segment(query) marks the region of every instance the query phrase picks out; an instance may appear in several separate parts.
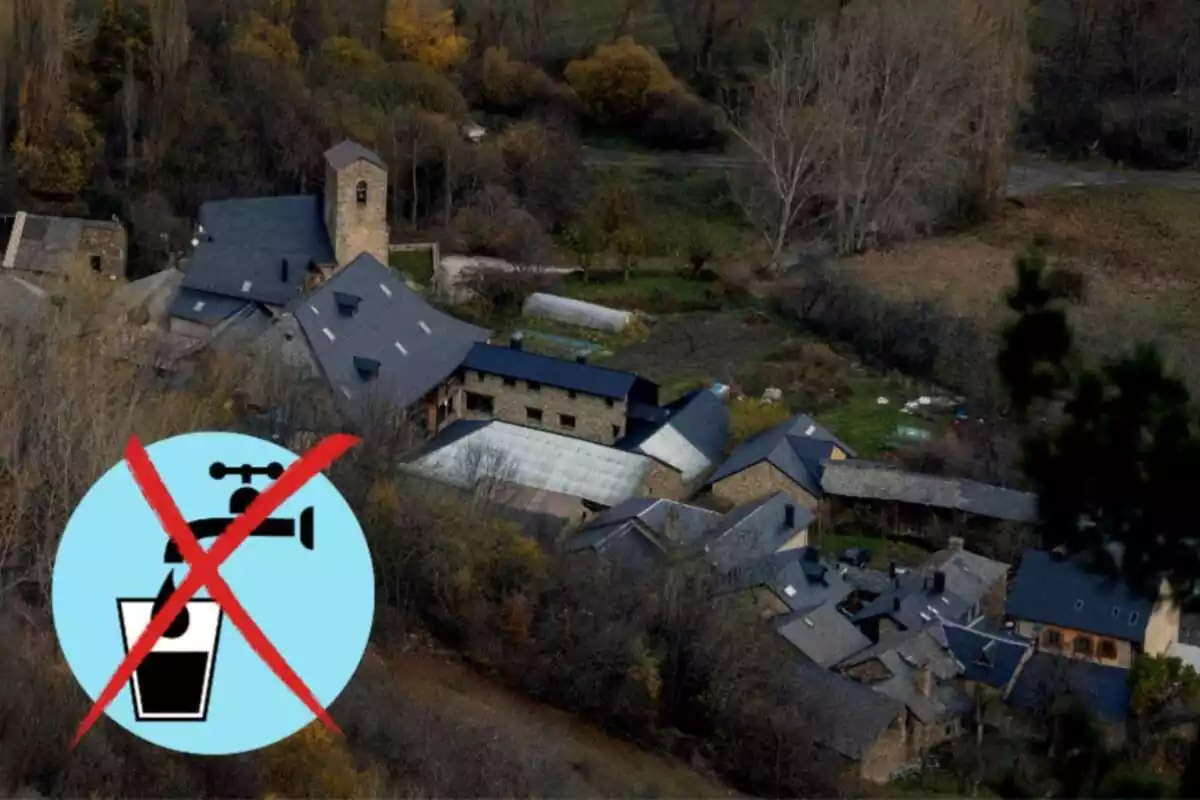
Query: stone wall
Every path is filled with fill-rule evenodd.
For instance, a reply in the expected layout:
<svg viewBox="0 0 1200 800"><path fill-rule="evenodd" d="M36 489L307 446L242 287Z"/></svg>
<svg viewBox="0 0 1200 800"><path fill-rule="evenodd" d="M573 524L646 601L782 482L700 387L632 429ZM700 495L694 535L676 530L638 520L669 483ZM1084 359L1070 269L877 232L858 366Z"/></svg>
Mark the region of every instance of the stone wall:
<svg viewBox="0 0 1200 800"><path fill-rule="evenodd" d="M125 279L128 247L126 230L119 222L89 221L83 223L75 258L75 268L80 271L88 271Z"/></svg>
<svg viewBox="0 0 1200 800"><path fill-rule="evenodd" d="M574 393L555 387L542 385L532 390L526 381L510 380L494 375L467 370L463 380L465 392L492 398L492 412L488 414L475 411L467 414L476 418L495 418L504 421L582 438L602 444L611 444L625 435L626 401L612 401L578 392ZM542 412L540 421L530 416L530 410ZM564 423L573 421L573 427Z"/></svg>
<svg viewBox="0 0 1200 800"><path fill-rule="evenodd" d="M651 467L643 487L643 496L672 500L684 500L689 493L680 473L674 469L651 458Z"/></svg>
<svg viewBox="0 0 1200 800"><path fill-rule="evenodd" d="M423 399L421 419L427 432L431 435L440 431L457 420L465 418L467 414L462 380L456 375L452 375Z"/></svg>
<svg viewBox="0 0 1200 800"><path fill-rule="evenodd" d="M767 462L762 462L722 480L712 486L712 492L715 497L724 502L739 505L757 500L779 491L784 491L799 504L814 511L818 509L818 500L796 484L774 466Z"/></svg>
<svg viewBox="0 0 1200 800"><path fill-rule="evenodd" d="M388 264L389 236L387 221L387 172L364 160L359 160L339 171L326 164L325 206L324 211L326 225L339 267L345 266L364 252L372 255L382 263ZM366 204L359 204L357 196L357 187L361 181L367 184Z"/></svg>
<svg viewBox="0 0 1200 800"><path fill-rule="evenodd" d="M859 764L859 774L862 779L877 784L886 783L909 762L907 750L906 734L903 718L900 717L868 748Z"/></svg>

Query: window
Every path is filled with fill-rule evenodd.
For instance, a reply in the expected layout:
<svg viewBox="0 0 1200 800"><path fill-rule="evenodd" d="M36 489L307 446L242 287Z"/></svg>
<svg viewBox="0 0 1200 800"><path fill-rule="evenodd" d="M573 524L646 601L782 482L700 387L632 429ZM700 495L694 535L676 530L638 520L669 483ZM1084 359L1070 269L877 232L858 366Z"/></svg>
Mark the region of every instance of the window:
<svg viewBox="0 0 1200 800"><path fill-rule="evenodd" d="M1048 646L1056 648L1060 647L1062 643L1061 633L1055 629L1049 629L1044 632L1043 637L1044 643Z"/></svg>
<svg viewBox="0 0 1200 800"><path fill-rule="evenodd" d="M559 420L561 427L573 430L576 426L576 418L571 415L559 414Z"/></svg>
<svg viewBox="0 0 1200 800"><path fill-rule="evenodd" d="M568 395L569 399L576 399L577 397L577 392L573 390L568 390Z"/></svg>
<svg viewBox="0 0 1200 800"><path fill-rule="evenodd" d="M505 377L503 380L503 385L507 387L516 387L516 380L512 378Z"/></svg>
<svg viewBox="0 0 1200 800"><path fill-rule="evenodd" d="M475 376L478 382L482 383L486 381L486 376L483 372L476 370L475 372Z"/></svg>
<svg viewBox="0 0 1200 800"><path fill-rule="evenodd" d="M1118 606L1114 606L1111 613L1114 620L1118 618L1120 613L1120 609Z"/></svg>
<svg viewBox="0 0 1200 800"><path fill-rule="evenodd" d="M454 394L447 399L447 409L449 413L453 414L455 411L455 405L456 403Z"/></svg>
<svg viewBox="0 0 1200 800"><path fill-rule="evenodd" d="M527 384L529 391L534 392L539 392L541 388L541 384L537 382L532 381L528 381Z"/></svg>
<svg viewBox="0 0 1200 800"><path fill-rule="evenodd" d="M102 258L98 255L92 255L90 258L90 266L93 272L100 273L102 272Z"/></svg>
<svg viewBox="0 0 1200 800"><path fill-rule="evenodd" d="M368 184L364 181L358 181L356 188L356 197L358 205L362 206L367 204L368 200Z"/></svg>
<svg viewBox="0 0 1200 800"><path fill-rule="evenodd" d="M621 426L613 425L612 428L612 434L614 438L619 438L621 434Z"/></svg>
<svg viewBox="0 0 1200 800"><path fill-rule="evenodd" d="M530 407L526 407L526 416L529 421L537 422L540 423L543 418L543 413L541 409Z"/></svg>
<svg viewBox="0 0 1200 800"><path fill-rule="evenodd" d="M1138 612L1130 612L1129 619L1129 624L1133 625L1137 624L1140 616Z"/></svg>
<svg viewBox="0 0 1200 800"><path fill-rule="evenodd" d="M1093 640L1089 637L1083 636L1079 636L1074 639L1073 645L1073 649L1076 654L1085 655L1089 656L1093 654Z"/></svg>
<svg viewBox="0 0 1200 800"><path fill-rule="evenodd" d="M1115 642L1108 640L1100 640L1099 644L1098 653L1099 657L1103 659L1108 659L1112 660L1117 658L1117 648Z"/></svg>
<svg viewBox="0 0 1200 800"><path fill-rule="evenodd" d="M606 398L605 402L607 407L611 408L615 406L615 401L611 398Z"/></svg>
<svg viewBox="0 0 1200 800"><path fill-rule="evenodd" d="M436 424L439 428L445 421L447 412L446 404L438 404L436 411Z"/></svg>
<svg viewBox="0 0 1200 800"><path fill-rule="evenodd" d="M491 396L479 394L471 392L466 392L466 407L468 411L473 411L488 414L493 413L494 407L494 401Z"/></svg>

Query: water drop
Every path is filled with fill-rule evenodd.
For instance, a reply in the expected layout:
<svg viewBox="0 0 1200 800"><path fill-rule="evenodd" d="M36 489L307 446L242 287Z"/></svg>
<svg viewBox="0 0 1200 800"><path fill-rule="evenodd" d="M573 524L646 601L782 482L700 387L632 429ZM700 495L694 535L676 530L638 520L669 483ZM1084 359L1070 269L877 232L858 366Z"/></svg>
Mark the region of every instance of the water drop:
<svg viewBox="0 0 1200 800"><path fill-rule="evenodd" d="M153 616L157 616L176 590L172 571L168 573L154 601L152 609ZM188 629L190 623L188 610L186 604L163 634L164 638L175 639L183 635Z"/></svg>

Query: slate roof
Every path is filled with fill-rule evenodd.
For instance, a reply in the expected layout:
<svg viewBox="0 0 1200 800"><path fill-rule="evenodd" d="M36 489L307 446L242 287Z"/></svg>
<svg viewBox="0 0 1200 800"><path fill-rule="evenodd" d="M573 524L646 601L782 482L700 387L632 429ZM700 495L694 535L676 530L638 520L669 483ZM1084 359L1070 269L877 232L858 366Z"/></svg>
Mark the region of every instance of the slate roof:
<svg viewBox="0 0 1200 800"><path fill-rule="evenodd" d="M463 488L470 488L483 476L523 486L568 495L611 507L639 494L650 467L649 458L585 440L494 420L460 420L448 426L430 441L404 469Z"/></svg>
<svg viewBox="0 0 1200 800"><path fill-rule="evenodd" d="M1109 722L1120 722L1126 718L1130 699L1129 670L1118 667L1111 667L1043 652L1039 652L1031 656L1019 673L1008 697L1008 702L1015 707L1037 714L1043 714L1050 710L1055 699L1068 696L1078 700L1092 713Z"/></svg>
<svg viewBox="0 0 1200 800"><path fill-rule="evenodd" d="M729 410L723 401L711 390L698 390L665 407L665 420L657 427L621 442L617 446L646 454L679 471L683 480L688 483L698 478L715 465L722 456L729 438L730 424ZM630 415L635 414L631 406Z"/></svg>
<svg viewBox="0 0 1200 800"><path fill-rule="evenodd" d="M706 538L705 544L708 560L718 568L723 569L752 561L775 552L813 522L814 516L810 510L799 504L784 492L777 493L734 509L719 520ZM787 523L788 508L792 510L792 524Z"/></svg>
<svg viewBox="0 0 1200 800"><path fill-rule="evenodd" d="M854 456L853 451L807 415L800 414L752 438L736 448L730 456L706 481L709 486L764 461L770 463L815 497L820 498L823 494L821 487L822 463L831 456L834 446L841 450L848 456Z"/></svg>
<svg viewBox="0 0 1200 800"><path fill-rule="evenodd" d="M15 254L13 268L36 273L63 273L69 270L74 261L85 222L81 219L75 218L27 215L21 239Z"/></svg>
<svg viewBox="0 0 1200 800"><path fill-rule="evenodd" d="M837 605L851 593L852 587L844 581L838 571L824 562L816 549L806 547L771 554L733 567L718 576L713 594L722 595L758 587L769 589L792 611L810 610L825 605Z"/></svg>
<svg viewBox="0 0 1200 800"><path fill-rule="evenodd" d="M919 630L943 620L968 623L974 601L970 601L950 591L934 592L930 577L922 572L912 572L898 576L897 584L861 609L853 618L856 623L879 617L888 617L909 630Z"/></svg>
<svg viewBox="0 0 1200 800"><path fill-rule="evenodd" d="M464 368L513 379L528 381L616 400L625 400L632 395L641 396L650 390L650 396L656 396L657 390L653 384L633 373L615 370L584 363L550 357L507 346L492 345L485 342L476 345L467 354L462 363Z"/></svg>
<svg viewBox="0 0 1200 800"><path fill-rule="evenodd" d="M350 413L361 412L369 400L405 408L420 399L454 372L472 345L487 338L486 331L438 311L407 286L399 275L370 255L364 253L293 306L295 316L339 404ZM376 376L364 376L356 366L355 358L379 362ZM359 298L352 310L336 296Z"/></svg>
<svg viewBox="0 0 1200 800"><path fill-rule="evenodd" d="M800 662L787 666L794 678L789 685L789 698L805 716L806 728L818 743L853 761L861 760L871 747L904 712L904 706L897 701L837 673Z"/></svg>
<svg viewBox="0 0 1200 800"><path fill-rule="evenodd" d="M184 289L218 295L247 302L287 305L301 293L310 263L329 263L335 259L322 216L322 199L315 194L215 201L202 204L198 221L204 232L198 234L199 242L185 266ZM180 310L193 306L197 297L190 296L179 305ZM285 258L288 262L287 278L282 272Z"/></svg>
<svg viewBox="0 0 1200 800"><path fill-rule="evenodd" d="M600 552L624 536L644 536L645 530L662 541L685 545L700 539L719 516L716 512L669 500L635 497L627 500L594 517L582 530L568 539L562 548L568 552L590 549Z"/></svg>
<svg viewBox="0 0 1200 800"><path fill-rule="evenodd" d="M827 668L870 646L872 642L832 603L827 603L810 610L797 612L782 616L776 623L776 631L802 654L819 666Z"/></svg>
<svg viewBox="0 0 1200 800"><path fill-rule="evenodd" d="M935 553L922 568L927 575L932 571L941 571L945 577L946 590L960 597L968 603L972 604L980 602L991 588L1000 582L1005 581L1010 565L967 550L947 549Z"/></svg>
<svg viewBox="0 0 1200 800"><path fill-rule="evenodd" d="M1090 572L1074 560L1056 560L1048 551L1028 550L1022 554L1015 579L1009 589L1005 610L1007 616L1014 619L1048 624L1140 644L1144 642L1147 626L1153 607L1151 600L1134 592L1120 580Z"/></svg>
<svg viewBox="0 0 1200 800"><path fill-rule="evenodd" d="M325 156L327 162L336 169L342 169L360 160L365 160L386 171L387 165L379 155L357 143L349 140L345 140L326 151Z"/></svg>
<svg viewBox="0 0 1200 800"><path fill-rule="evenodd" d="M1034 523L1037 519L1037 498L1034 494L1006 489L971 481L903 471L885 464L853 459L828 462L821 477L821 487L825 493L834 496L897 502L961 511L978 516L1023 523Z"/></svg>
<svg viewBox="0 0 1200 800"><path fill-rule="evenodd" d="M1032 651L1032 643L1027 640L1013 636L1004 636L947 622L941 625L951 650L964 668L962 677L967 680L986 685L998 689L1005 689L1013 679L1025 658Z"/></svg>

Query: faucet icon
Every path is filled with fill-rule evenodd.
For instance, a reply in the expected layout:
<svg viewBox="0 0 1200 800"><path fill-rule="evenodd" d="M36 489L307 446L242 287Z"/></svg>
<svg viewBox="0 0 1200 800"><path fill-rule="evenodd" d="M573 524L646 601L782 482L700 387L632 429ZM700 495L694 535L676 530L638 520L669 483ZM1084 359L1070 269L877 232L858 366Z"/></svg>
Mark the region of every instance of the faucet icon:
<svg viewBox="0 0 1200 800"><path fill-rule="evenodd" d="M260 493L249 485L252 478L257 475L276 480L285 472L281 464L274 462L262 468L246 464L234 467L216 461L210 467L209 472L211 478L218 480L234 475L241 478L243 485L231 493L229 501L229 517L210 517L189 522L189 526L197 540L220 535L233 520L235 516L244 512ZM314 546L314 509L310 506L301 512L298 519L269 518L261 523L250 535L265 537L298 537L301 545L311 551ZM179 564L184 562L175 541L167 542L163 561L168 564Z"/></svg>

